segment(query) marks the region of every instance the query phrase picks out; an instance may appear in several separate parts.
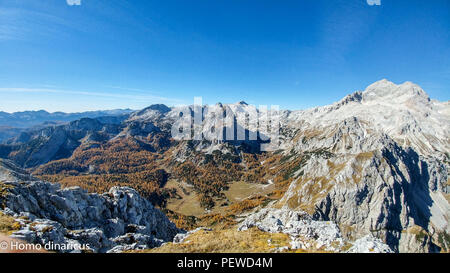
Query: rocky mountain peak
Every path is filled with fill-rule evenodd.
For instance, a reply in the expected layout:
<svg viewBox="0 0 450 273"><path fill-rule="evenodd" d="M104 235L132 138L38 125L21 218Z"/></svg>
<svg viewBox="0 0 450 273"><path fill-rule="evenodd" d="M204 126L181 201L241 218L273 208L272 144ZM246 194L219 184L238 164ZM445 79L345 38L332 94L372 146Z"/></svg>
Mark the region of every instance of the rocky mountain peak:
<svg viewBox="0 0 450 273"><path fill-rule="evenodd" d="M357 91L353 93L346 96L337 103L336 106L339 107L343 105L350 104L348 103L355 102L360 103L362 100L362 93L361 91Z"/></svg>
<svg viewBox="0 0 450 273"><path fill-rule="evenodd" d="M164 113L169 112L171 109L167 106L163 104L154 104L144 109L145 110L153 110L158 111Z"/></svg>
<svg viewBox="0 0 450 273"><path fill-rule="evenodd" d="M237 104L244 105L248 105L245 101L241 101Z"/></svg>
<svg viewBox="0 0 450 273"><path fill-rule="evenodd" d="M70 122L69 126L71 129L82 130L91 130L89 131L98 130L102 127L102 123L99 120L90 118L81 118L81 119L74 121Z"/></svg>
<svg viewBox="0 0 450 273"><path fill-rule="evenodd" d="M133 113L132 115L131 113L129 120L151 120L158 119L164 116L171 111L171 108L163 104L154 104L141 110Z"/></svg>
<svg viewBox="0 0 450 273"><path fill-rule="evenodd" d="M383 79L372 84L368 86L362 94L364 101L369 102L378 101L394 103L403 103L409 101L409 102L413 101L417 103L427 102L431 101L428 95L420 86L411 82L405 82L401 84L396 84L390 81Z"/></svg>
<svg viewBox="0 0 450 273"><path fill-rule="evenodd" d="M171 109L167 106L163 104L153 104L133 114L133 116L141 116L150 113L159 112L157 113L163 114L169 112Z"/></svg>

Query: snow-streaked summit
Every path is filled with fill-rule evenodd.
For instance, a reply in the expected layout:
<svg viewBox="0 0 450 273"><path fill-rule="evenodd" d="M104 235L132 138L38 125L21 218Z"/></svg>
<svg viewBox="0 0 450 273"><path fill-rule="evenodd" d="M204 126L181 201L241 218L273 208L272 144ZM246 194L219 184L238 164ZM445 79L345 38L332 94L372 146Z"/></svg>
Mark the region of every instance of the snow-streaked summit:
<svg viewBox="0 0 450 273"><path fill-rule="evenodd" d="M404 146L410 146L425 155L437 152L444 153L450 151L450 125L449 104L430 99L427 93L419 86L409 81L398 85L386 80L381 80L370 85L363 92L358 91L331 105L309 109L304 111L295 111L287 114L288 123L294 128L303 123L303 127L313 127L317 130L322 130L326 131L333 126L343 121L355 118L367 128L381 134L386 134Z"/></svg>
<svg viewBox="0 0 450 273"><path fill-rule="evenodd" d="M335 132L343 132L343 127L347 128L344 134L357 136L362 141L367 143L372 142L367 138L372 137L379 139L386 135L405 147L411 147L423 155L439 154L443 158L450 150L450 108L449 103L430 99L427 93L418 85L411 82L405 82L399 85L384 79L370 85L363 91L357 91L346 96L339 101L329 105L304 110L290 111L285 110L280 111L281 115L280 123L283 132L281 148L286 149L295 146L301 149L306 148L296 142L304 133L319 132L328 142L334 135L334 141L338 142L341 136ZM203 120L204 127L211 128L218 112L225 111L234 115L239 126L252 131L257 127L256 123L260 109L241 101L236 103L226 104L220 103L202 106ZM130 121L142 121L170 125L180 116L180 112L191 112L198 111L192 105L169 108L161 105L155 105L134 113L130 117ZM358 129L353 132L352 124ZM345 145L340 148L345 149Z"/></svg>

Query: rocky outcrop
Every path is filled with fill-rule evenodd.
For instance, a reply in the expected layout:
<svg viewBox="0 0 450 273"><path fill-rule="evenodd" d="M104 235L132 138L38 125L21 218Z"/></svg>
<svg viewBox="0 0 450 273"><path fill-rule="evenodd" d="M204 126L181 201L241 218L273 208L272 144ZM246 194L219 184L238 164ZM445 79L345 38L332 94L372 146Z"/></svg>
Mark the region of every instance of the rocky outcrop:
<svg viewBox="0 0 450 273"><path fill-rule="evenodd" d="M366 236L355 241L352 246L347 252L348 253L393 253L393 251L385 244L379 239L369 234L369 235Z"/></svg>
<svg viewBox="0 0 450 273"><path fill-rule="evenodd" d="M32 243L44 245L49 244L71 246L88 246L87 251L100 252L116 252L125 250L149 248L156 247L167 241L172 241L175 235L181 232L162 212L157 209L147 200L143 198L133 189L126 187L113 187L109 192L102 194L90 194L78 187L61 189L59 185L40 181L19 181L1 182L2 194L0 198L0 202L3 206L3 213L13 216L22 226L21 230L14 232L11 237ZM58 251L65 252L80 251L80 249L67 248Z"/></svg>
<svg viewBox="0 0 450 273"><path fill-rule="evenodd" d="M378 239L372 236L367 236L353 243L349 242L342 237L339 227L333 221L316 221L306 212L298 210L266 208L250 215L239 224L238 230L242 231L250 228L255 227L262 231L274 233L284 233L289 235L291 239L291 249L320 250L335 252L344 252L347 245L352 245L348 252L372 252L376 253L385 252L393 252L389 247Z"/></svg>
<svg viewBox="0 0 450 273"><path fill-rule="evenodd" d="M383 137L375 134L363 136L360 126L346 128L346 133L340 137L322 139L318 137L308 140L308 145L316 150L308 154L303 165L293 175L295 179L278 205L292 209L299 208L307 211L317 219L334 221L342 227L346 237L358 238L371 232L389 244L394 250L402 252L427 252L440 251L436 244L438 237L449 233L450 205L446 199L448 175L446 165L437 160L419 155L411 148L404 149L388 136ZM424 236L417 236L418 240L414 243L414 235L405 241L408 236L407 229L415 225L420 226L425 232ZM296 149L300 157L305 155Z"/></svg>
<svg viewBox="0 0 450 273"><path fill-rule="evenodd" d="M335 251L343 245L343 241L339 229L335 223L328 221L315 221L305 212L286 209L276 209L266 208L247 217L243 222L239 224L238 230L245 230L252 227L256 227L262 231L274 233L274 232L285 233L291 235L291 247L294 249L302 248L307 249L311 248L318 249L324 249L330 251Z"/></svg>

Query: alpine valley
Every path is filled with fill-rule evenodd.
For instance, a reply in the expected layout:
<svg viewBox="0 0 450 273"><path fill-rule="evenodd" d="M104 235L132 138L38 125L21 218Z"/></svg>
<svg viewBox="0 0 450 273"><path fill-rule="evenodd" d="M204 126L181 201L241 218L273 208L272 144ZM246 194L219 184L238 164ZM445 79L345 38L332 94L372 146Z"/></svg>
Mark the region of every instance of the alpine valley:
<svg viewBox="0 0 450 273"><path fill-rule="evenodd" d="M172 137L171 129L180 116L181 108L157 104L138 111L123 110L102 112L66 120L33 116L33 112L27 113L28 120L39 120L39 127L18 118L12 124L2 122L7 135L0 146L0 232L16 240L43 245L49 243L90 245L88 249L60 249L61 252L325 252L450 252L450 179L450 103L433 100L418 85L408 82L398 85L386 80L381 80L330 105L297 111L279 110L279 146L273 151L261 151L262 139L213 141L205 140L180 140ZM259 110L243 102L232 104L220 104L201 107L204 129L214 118L211 114L223 108L236 127L245 129L246 134L255 133L251 124ZM23 123L27 123L28 129L16 129ZM194 106L189 106L189 113L194 116ZM224 124L218 131L228 131Z"/></svg>

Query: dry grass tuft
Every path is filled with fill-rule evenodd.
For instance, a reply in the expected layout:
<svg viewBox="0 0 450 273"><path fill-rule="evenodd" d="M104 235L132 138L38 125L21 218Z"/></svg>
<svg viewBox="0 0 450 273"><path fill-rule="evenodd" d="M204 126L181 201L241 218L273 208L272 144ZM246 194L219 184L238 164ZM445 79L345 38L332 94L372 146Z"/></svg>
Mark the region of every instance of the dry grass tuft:
<svg viewBox="0 0 450 273"><path fill-rule="evenodd" d="M3 234L10 235L15 231L16 231L20 230L21 226L13 217L6 215L1 212L0 213L0 233Z"/></svg>
<svg viewBox="0 0 450 273"><path fill-rule="evenodd" d="M273 252L277 247L289 246L290 239L288 235L280 233L271 233L263 232L255 228L244 231L239 231L235 228L208 231L202 230L190 235L184 242L179 244L169 243L157 248L143 251L143 252L156 253L256 253Z"/></svg>

